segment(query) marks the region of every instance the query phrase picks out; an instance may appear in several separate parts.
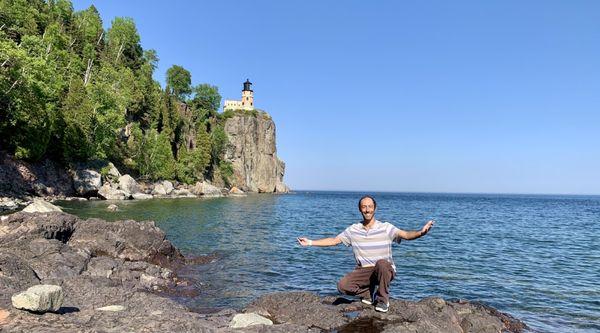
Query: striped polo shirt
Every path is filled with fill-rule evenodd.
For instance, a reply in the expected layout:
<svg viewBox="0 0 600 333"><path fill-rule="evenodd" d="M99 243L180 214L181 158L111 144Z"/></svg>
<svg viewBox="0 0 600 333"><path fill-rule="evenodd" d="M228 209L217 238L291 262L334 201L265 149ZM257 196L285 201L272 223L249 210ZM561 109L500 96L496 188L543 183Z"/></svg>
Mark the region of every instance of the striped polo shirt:
<svg viewBox="0 0 600 333"><path fill-rule="evenodd" d="M352 246L354 256L358 266L363 267L373 267L379 259L384 259L391 263L394 270L396 269L392 256L391 244L396 240L395 234L400 230L389 223L376 220L374 226L367 230L362 223L354 223L337 236L346 246Z"/></svg>

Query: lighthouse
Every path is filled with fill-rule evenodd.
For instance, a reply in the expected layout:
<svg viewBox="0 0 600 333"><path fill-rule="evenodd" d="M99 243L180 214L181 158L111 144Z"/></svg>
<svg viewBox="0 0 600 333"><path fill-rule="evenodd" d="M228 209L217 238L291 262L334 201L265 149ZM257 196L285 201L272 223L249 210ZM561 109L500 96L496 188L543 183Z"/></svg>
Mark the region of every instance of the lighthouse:
<svg viewBox="0 0 600 333"><path fill-rule="evenodd" d="M251 88L252 83L251 83L248 78L243 84L242 97L242 109L247 110L252 110L254 109L253 102L253 91Z"/></svg>
<svg viewBox="0 0 600 333"><path fill-rule="evenodd" d="M254 110L253 97L252 83L248 79L243 83L242 96L242 101L236 100L224 100L224 110Z"/></svg>

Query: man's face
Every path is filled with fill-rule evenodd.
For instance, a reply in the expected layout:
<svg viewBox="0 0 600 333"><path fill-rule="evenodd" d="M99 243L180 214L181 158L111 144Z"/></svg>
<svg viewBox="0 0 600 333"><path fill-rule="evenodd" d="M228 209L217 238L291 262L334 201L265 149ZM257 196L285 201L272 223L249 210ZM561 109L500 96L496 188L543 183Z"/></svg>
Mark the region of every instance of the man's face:
<svg viewBox="0 0 600 333"><path fill-rule="evenodd" d="M361 200L359 207L359 209L362 215L364 220L371 220L373 217L376 209L373 200L369 198L365 198Z"/></svg>

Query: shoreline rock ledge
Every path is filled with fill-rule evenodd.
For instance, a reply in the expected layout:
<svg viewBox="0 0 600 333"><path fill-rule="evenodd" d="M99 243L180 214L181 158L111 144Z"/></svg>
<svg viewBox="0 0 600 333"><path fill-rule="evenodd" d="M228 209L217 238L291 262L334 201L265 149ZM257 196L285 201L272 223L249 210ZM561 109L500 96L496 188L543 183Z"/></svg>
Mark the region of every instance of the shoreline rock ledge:
<svg viewBox="0 0 600 333"><path fill-rule="evenodd" d="M264 295L240 311L232 309L215 309L210 313L197 313L167 295L176 295L178 300L187 295L194 297L199 290L189 290L202 284L178 279L177 269L197 261L184 257L153 222L120 221L108 222L98 219L84 219L62 212L32 213L17 212L0 219L0 331L5 332L280 332L413 332L421 333L521 332L526 329L525 324L508 315L486 306L474 303L446 301L440 298L427 298L418 302L392 300L390 313L376 313L370 306L331 296L322 297L306 292L283 292ZM63 293L45 307L52 311L41 314L14 308L11 297L38 285L59 285ZM61 301L62 305L57 309L53 307Z"/></svg>

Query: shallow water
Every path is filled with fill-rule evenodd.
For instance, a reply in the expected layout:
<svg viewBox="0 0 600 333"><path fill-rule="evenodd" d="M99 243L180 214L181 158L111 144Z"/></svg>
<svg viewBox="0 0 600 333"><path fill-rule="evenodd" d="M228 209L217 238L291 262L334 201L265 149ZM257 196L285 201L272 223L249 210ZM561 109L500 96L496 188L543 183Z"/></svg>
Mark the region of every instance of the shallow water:
<svg viewBox="0 0 600 333"><path fill-rule="evenodd" d="M543 332L599 332L600 326L600 196L563 196L377 193L377 219L391 222L403 229L417 229L431 217L439 222L426 237L394 246L394 257L399 272L391 287L392 298L418 299L432 295L481 301L520 318L535 330ZM361 194L348 192L302 192L288 195L254 195L238 198L194 199L170 199L121 202L119 213L106 212L107 202L61 202L66 211L85 217L99 217L109 220L122 219L153 220L184 253L194 255L215 253L219 259L213 263L195 268L187 273L200 277L202 294L190 304L199 307L242 307L262 293L287 290L309 290L325 295L336 294L336 280L355 266L351 250L341 245L331 248L302 248L295 242L298 235L314 238L335 236L350 224L361 219L355 204Z"/></svg>

